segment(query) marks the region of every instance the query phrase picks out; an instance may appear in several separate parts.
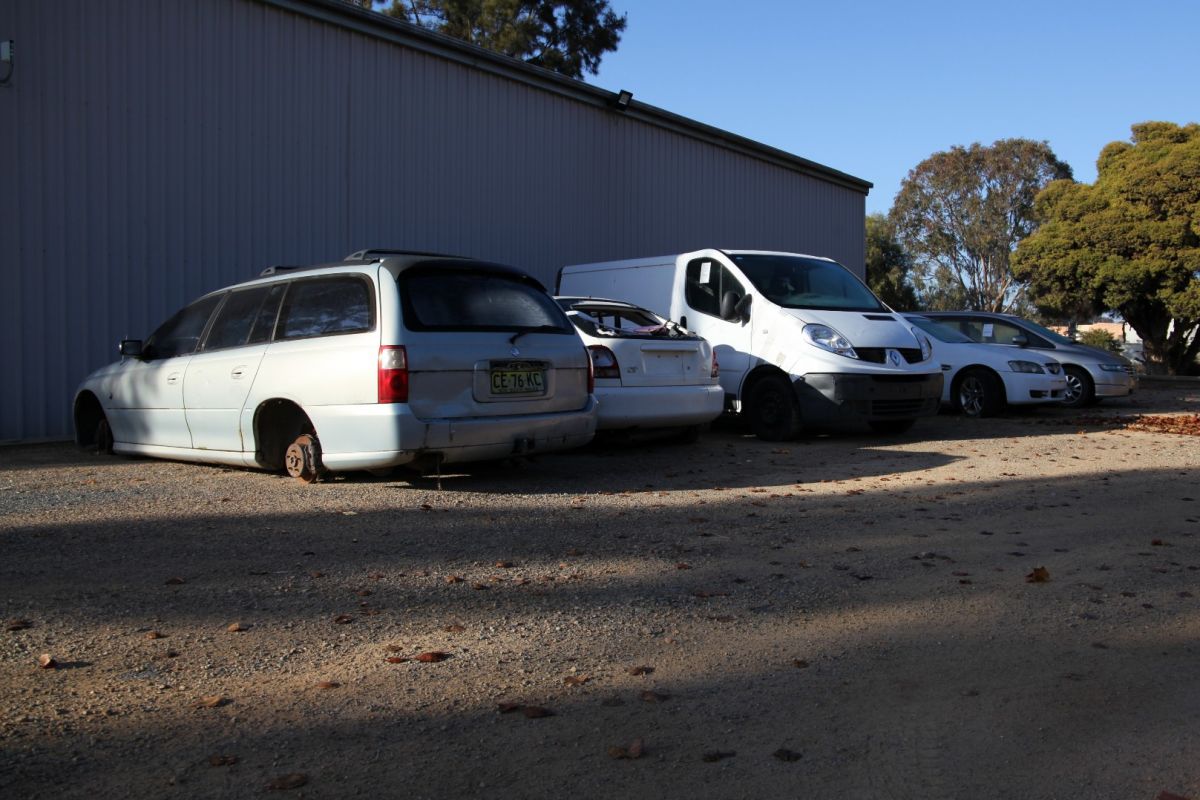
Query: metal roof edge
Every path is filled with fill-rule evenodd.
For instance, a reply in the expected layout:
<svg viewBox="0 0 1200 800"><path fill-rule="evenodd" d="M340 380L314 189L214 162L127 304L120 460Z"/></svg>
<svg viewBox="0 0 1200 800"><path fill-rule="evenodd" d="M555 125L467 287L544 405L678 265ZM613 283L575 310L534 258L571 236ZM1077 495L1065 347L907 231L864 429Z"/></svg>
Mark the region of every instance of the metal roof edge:
<svg viewBox="0 0 1200 800"><path fill-rule="evenodd" d="M344 0L256 0L261 3L281 8L359 33L388 41L473 68L557 94L662 128L866 194L874 185L870 182L785 151L662 109L634 99L623 112L611 108L616 93L421 27L352 5Z"/></svg>

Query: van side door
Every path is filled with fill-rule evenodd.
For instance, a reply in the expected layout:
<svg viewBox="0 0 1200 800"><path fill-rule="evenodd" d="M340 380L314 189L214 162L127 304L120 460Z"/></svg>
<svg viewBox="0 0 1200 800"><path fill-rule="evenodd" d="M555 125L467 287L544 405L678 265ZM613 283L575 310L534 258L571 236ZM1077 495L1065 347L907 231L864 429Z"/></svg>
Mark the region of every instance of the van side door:
<svg viewBox="0 0 1200 800"><path fill-rule="evenodd" d="M721 385L724 389L728 403L730 396L737 398L743 380L751 365L751 338L752 326L747 316L728 320L721 317L722 299L730 293L736 301L747 297L748 290L733 272L713 257L702 257L691 260L686 266L684 276L684 304L681 324L708 340L713 346L719 364Z"/></svg>
<svg viewBox="0 0 1200 800"><path fill-rule="evenodd" d="M183 385L183 397L186 421L191 435L191 446L196 449L241 452L245 449L241 426L241 413L271 337L286 284L278 283L230 292L220 308L198 351L187 365Z"/></svg>

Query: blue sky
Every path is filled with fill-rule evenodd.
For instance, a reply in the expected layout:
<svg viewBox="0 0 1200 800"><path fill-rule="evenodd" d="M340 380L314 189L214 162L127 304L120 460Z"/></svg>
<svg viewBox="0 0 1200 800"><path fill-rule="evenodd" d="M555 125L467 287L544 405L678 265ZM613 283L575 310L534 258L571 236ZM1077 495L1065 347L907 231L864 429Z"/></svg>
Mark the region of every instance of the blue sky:
<svg viewBox="0 0 1200 800"><path fill-rule="evenodd" d="M887 212L906 173L924 158L954 145L1016 137L1044 140L1073 168L1077 181L1094 181L1096 156L1107 142L1129 138L1131 124L1152 119L1183 123L1200 121L1200 0L991 2L786 2L782 0L609 0L614 11L627 14L628 24L618 51L608 54L589 83L611 90L628 89L639 100L824 164L875 183L867 199L867 212Z"/></svg>

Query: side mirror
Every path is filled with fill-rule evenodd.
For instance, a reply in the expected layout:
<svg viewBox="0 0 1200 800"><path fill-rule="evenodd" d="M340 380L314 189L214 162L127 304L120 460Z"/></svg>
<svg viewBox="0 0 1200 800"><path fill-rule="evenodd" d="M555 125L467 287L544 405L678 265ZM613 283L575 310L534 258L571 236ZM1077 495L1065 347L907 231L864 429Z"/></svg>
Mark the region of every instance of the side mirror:
<svg viewBox="0 0 1200 800"><path fill-rule="evenodd" d="M137 358L141 358L143 354L143 344L142 340L132 339L125 339L120 342L119 349L120 355L124 357Z"/></svg>
<svg viewBox="0 0 1200 800"><path fill-rule="evenodd" d="M1022 334L1017 334L1012 338L1012 343L1017 346L1023 348L1028 346L1029 342L1028 338Z"/></svg>
<svg viewBox="0 0 1200 800"><path fill-rule="evenodd" d="M738 320L743 322L748 321L749 316L748 312L753 298L749 293L739 297L735 292L729 291L722 296L720 310L722 319L729 321Z"/></svg>

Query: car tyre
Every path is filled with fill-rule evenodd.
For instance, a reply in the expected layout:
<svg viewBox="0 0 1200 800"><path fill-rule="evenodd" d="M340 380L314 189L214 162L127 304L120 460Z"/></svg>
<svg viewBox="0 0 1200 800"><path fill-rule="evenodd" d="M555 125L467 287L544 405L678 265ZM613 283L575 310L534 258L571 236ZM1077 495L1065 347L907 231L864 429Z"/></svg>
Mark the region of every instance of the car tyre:
<svg viewBox="0 0 1200 800"><path fill-rule="evenodd" d="M288 474L306 484L315 482L325 472L321 459L321 452L319 443L315 435L309 434L302 434L296 438L286 451L284 460L285 468Z"/></svg>
<svg viewBox="0 0 1200 800"><path fill-rule="evenodd" d="M801 417L798 401L791 385L782 375L769 375L753 385L747 398L749 420L751 429L758 438L767 441L785 441L794 439L799 435L801 428Z"/></svg>
<svg viewBox="0 0 1200 800"><path fill-rule="evenodd" d="M953 395L956 408L965 415L972 417L987 417L994 416L1001 412L1005 405L1005 396L1003 386L997 377L991 373L980 369L969 369L960 374L956 380Z"/></svg>
<svg viewBox="0 0 1200 800"><path fill-rule="evenodd" d="M111 428L105 416L101 415L100 419L97 422L93 436L93 442L97 453L103 455L111 455L113 451L114 440Z"/></svg>
<svg viewBox="0 0 1200 800"><path fill-rule="evenodd" d="M1081 408L1096 403L1094 382L1086 370L1074 365L1065 365L1064 369L1066 384L1066 388L1062 405L1072 408Z"/></svg>

